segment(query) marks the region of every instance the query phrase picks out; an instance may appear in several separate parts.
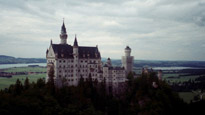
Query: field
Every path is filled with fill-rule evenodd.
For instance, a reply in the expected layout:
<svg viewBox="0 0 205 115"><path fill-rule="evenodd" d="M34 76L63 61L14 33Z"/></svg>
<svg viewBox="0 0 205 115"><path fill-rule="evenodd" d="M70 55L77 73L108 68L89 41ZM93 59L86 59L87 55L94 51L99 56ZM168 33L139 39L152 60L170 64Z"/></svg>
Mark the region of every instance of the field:
<svg viewBox="0 0 205 115"><path fill-rule="evenodd" d="M181 76L186 74L181 73L179 74L175 73L173 74L165 74L163 75L163 79L171 82L183 82L191 80L194 80L200 76L198 75L193 75L183 76Z"/></svg>
<svg viewBox="0 0 205 115"><path fill-rule="evenodd" d="M44 67L13 67L15 68L11 68L3 70L5 72L46 72L46 68Z"/></svg>
<svg viewBox="0 0 205 115"><path fill-rule="evenodd" d="M26 78L27 77L28 77L30 82L34 82L38 81L36 80L40 78L44 78L46 77L46 73L38 73L40 74L35 73L34 74L22 75L13 75L12 78L0 77L0 89L8 88L10 86L8 85L14 84L15 84L15 83L17 79L21 80L22 83L24 83L24 81ZM46 68L40 67L20 67L16 68L11 68L2 70L2 71L7 72L46 72Z"/></svg>
<svg viewBox="0 0 205 115"><path fill-rule="evenodd" d="M180 99L181 98L185 101L183 102L189 103L190 103L190 102L194 97L195 96L197 95L191 92L179 92Z"/></svg>

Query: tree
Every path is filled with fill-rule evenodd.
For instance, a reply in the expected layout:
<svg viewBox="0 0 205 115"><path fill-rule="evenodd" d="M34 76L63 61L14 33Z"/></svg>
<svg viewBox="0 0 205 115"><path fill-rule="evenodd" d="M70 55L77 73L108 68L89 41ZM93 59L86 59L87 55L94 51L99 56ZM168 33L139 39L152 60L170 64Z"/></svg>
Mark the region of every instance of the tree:
<svg viewBox="0 0 205 115"><path fill-rule="evenodd" d="M49 89L51 94L54 94L55 93L55 89L54 78L54 67L52 66L51 65L48 75L49 78L47 83L48 89Z"/></svg>
<svg viewBox="0 0 205 115"><path fill-rule="evenodd" d="M21 82L18 78L14 87L14 94L17 95L18 95L22 92L23 88L23 87Z"/></svg>
<svg viewBox="0 0 205 115"><path fill-rule="evenodd" d="M51 66L48 74L49 80L48 78L48 83L50 86L54 86L54 68L55 67Z"/></svg>
<svg viewBox="0 0 205 115"><path fill-rule="evenodd" d="M131 86L133 82L134 78L134 76L132 72L130 72L127 77L128 81L128 85Z"/></svg>
<svg viewBox="0 0 205 115"><path fill-rule="evenodd" d="M24 82L24 89L27 89L25 90L29 89L30 85L28 77L26 77L26 80Z"/></svg>

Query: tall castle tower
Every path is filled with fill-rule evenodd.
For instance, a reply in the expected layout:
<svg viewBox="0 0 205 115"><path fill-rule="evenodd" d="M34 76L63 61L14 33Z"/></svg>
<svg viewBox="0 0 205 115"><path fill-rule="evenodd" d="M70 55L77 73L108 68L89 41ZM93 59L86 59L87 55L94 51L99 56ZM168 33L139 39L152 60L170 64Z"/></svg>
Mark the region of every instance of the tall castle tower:
<svg viewBox="0 0 205 115"><path fill-rule="evenodd" d="M60 37L61 41L60 44L67 44L67 34L66 29L64 24L64 20L63 23L63 24L61 28L61 32Z"/></svg>
<svg viewBox="0 0 205 115"><path fill-rule="evenodd" d="M73 72L73 77L74 79L78 79L79 77L79 54L78 47L79 49L77 39L75 34L75 38L73 46L73 63L74 61L73 65L74 63ZM77 85L78 83L78 81L76 81L73 83Z"/></svg>
<svg viewBox="0 0 205 115"><path fill-rule="evenodd" d="M125 49L125 56L122 56L122 66L125 68L126 72L126 76L127 75L131 72L132 72L133 65L133 61L134 57L129 55L132 53L131 52L131 49L128 45Z"/></svg>

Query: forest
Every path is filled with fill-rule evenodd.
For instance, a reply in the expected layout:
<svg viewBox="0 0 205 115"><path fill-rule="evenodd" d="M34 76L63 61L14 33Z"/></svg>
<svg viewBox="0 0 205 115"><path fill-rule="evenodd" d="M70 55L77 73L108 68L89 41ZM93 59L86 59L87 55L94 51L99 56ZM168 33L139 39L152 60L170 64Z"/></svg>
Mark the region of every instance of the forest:
<svg viewBox="0 0 205 115"><path fill-rule="evenodd" d="M191 102L190 104L185 103L179 96L165 81L160 81L157 77L155 71L148 74L141 73L143 74L139 77L134 79L132 72L128 75L128 79L126 90L118 96L111 94L106 91L106 85L104 82L100 83L91 79L85 81L81 79L78 86L63 86L59 88L54 85L53 74L52 72L49 72L49 76L51 76L48 82L46 84L44 79L38 79L36 83L34 82L31 83L28 78L23 83L17 79L16 83L8 88L0 91L0 115L9 114L36 114L40 115L42 114L59 115L63 114L96 115L130 115L134 114L145 115L153 114L151 115L177 114L181 114L198 113L203 112L203 108L205 105L204 101ZM155 85L152 85L154 81Z"/></svg>

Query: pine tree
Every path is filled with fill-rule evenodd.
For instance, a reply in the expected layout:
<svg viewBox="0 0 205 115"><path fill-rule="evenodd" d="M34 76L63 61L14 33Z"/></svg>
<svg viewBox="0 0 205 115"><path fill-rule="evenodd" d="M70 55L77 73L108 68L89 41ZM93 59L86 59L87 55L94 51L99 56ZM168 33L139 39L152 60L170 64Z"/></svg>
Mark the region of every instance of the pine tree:
<svg viewBox="0 0 205 115"><path fill-rule="evenodd" d="M53 94L55 94L55 90L54 77L54 68L55 67L51 66L49 71L48 76L49 77L47 85L48 85L48 89L50 89L50 93Z"/></svg>
<svg viewBox="0 0 205 115"><path fill-rule="evenodd" d="M26 80L24 82L24 89L27 89L25 90L29 89L30 85L28 77L26 77Z"/></svg>
<svg viewBox="0 0 205 115"><path fill-rule="evenodd" d="M49 85L53 85L54 87L54 68L55 67L51 66L48 74L49 80L48 78L48 83Z"/></svg>
<svg viewBox="0 0 205 115"><path fill-rule="evenodd" d="M14 95L18 95L22 92L23 88L23 87L21 82L18 78L14 87Z"/></svg>

